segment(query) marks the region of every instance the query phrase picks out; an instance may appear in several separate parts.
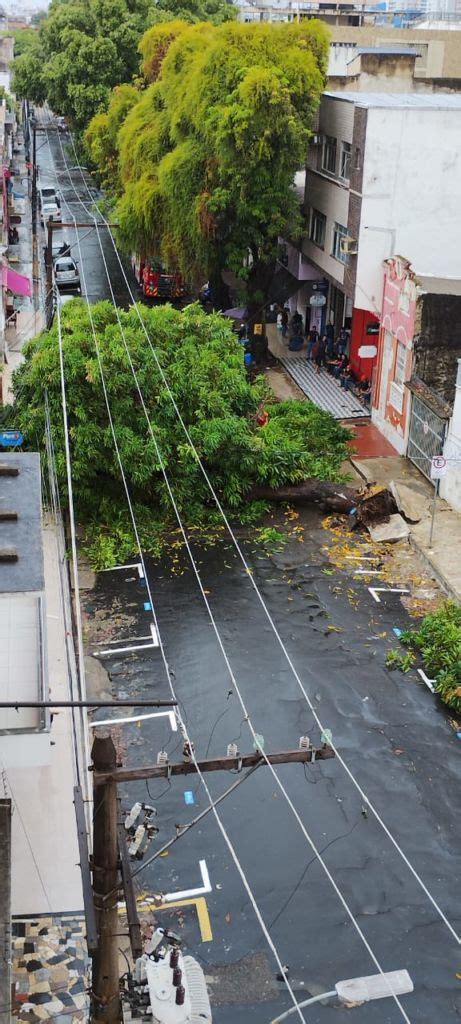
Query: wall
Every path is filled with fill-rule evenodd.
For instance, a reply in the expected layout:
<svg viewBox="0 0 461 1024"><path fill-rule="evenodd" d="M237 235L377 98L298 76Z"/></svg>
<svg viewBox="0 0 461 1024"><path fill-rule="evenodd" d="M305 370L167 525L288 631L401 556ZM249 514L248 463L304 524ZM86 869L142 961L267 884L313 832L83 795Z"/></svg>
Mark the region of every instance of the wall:
<svg viewBox="0 0 461 1024"><path fill-rule="evenodd" d="M11 994L11 846L11 799L0 799L0 1024L9 1024L14 1018L10 1012Z"/></svg>
<svg viewBox="0 0 461 1024"><path fill-rule="evenodd" d="M303 241L303 253L324 273L340 286L344 281L345 264L331 256L334 222L347 227L348 221L349 199L348 183L339 179L341 141L352 143L354 119L354 106L337 98L323 96L319 113L319 133L337 138L336 175L330 174L322 170L322 146L311 146L308 153L308 161L306 177L305 207L308 212L307 234ZM321 248L309 240L309 216L311 207L327 215L327 221L324 247Z"/></svg>
<svg viewBox="0 0 461 1024"><path fill-rule="evenodd" d="M361 221L357 262L357 282L356 305L380 313L382 288L382 261L395 252L403 252L417 273L456 279L460 277L459 246L459 211L461 207L461 109L369 107L364 165ZM424 187L420 186L424 168Z"/></svg>
<svg viewBox="0 0 461 1024"><path fill-rule="evenodd" d="M378 361L373 393L372 420L401 455L406 453L411 396L404 383L395 384L396 360L398 343L404 344L406 352L403 381L409 380L412 374L413 338L417 319L417 289L413 274L407 261L397 257L386 262L379 340Z"/></svg>
<svg viewBox="0 0 461 1024"><path fill-rule="evenodd" d="M332 47L339 50L334 59L337 74L345 74L346 58L352 48L372 46L401 45L416 48L421 54L416 63L416 74L431 77L461 78L461 32L448 29L395 29L388 26L379 26L370 24L361 26L331 26ZM340 53L344 49L344 56ZM341 65L345 69L341 72Z"/></svg>
<svg viewBox="0 0 461 1024"><path fill-rule="evenodd" d="M456 392L452 417L450 421L444 449L444 454L447 459L447 474L440 482L440 495L457 511L461 512L461 357L458 362Z"/></svg>
<svg viewBox="0 0 461 1024"><path fill-rule="evenodd" d="M461 356L461 338L460 334L461 314L461 295L437 294L426 294L421 297L421 322L419 335L415 341L415 349L414 370L416 375L449 403L453 403L458 360Z"/></svg>

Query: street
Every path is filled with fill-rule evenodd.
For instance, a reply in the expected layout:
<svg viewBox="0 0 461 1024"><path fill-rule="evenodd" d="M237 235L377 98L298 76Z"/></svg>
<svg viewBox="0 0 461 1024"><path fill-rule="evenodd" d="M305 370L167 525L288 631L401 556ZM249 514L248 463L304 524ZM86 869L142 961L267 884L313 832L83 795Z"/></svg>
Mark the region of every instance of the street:
<svg viewBox="0 0 461 1024"><path fill-rule="evenodd" d="M449 919L459 858L456 834L459 800L456 788L458 742L446 714L416 678L391 675L383 668L389 630L407 620L397 594L387 594L379 607L353 570L332 572L322 547L329 539L316 514L304 517L306 541L291 540L281 555L267 557L251 543L245 547L257 581L317 709L350 768ZM406 966L416 989L405 1005L411 1021L454 1020L459 1009L456 976L459 965L456 943L370 812L364 817L361 799L337 760L310 767L289 765L276 769L385 971ZM375 972L374 966L268 771L264 766L220 806L220 814L232 840L296 993L327 991L337 979ZM179 911L185 943L206 962L217 1023L248 1019L263 1024L289 1002L229 855L211 815L136 878L142 893L173 892L201 887L199 861L205 858L213 890L206 895L214 941L198 946L200 935L194 911ZM232 550L224 539L214 548L195 551L220 633L254 723L268 751L295 748L302 733L319 743L318 729ZM177 561L148 566L161 632L188 728L200 757L224 755L229 741L235 738L242 753L252 751L251 737L234 694L230 695L228 675L183 553ZM99 645L104 621L107 640L144 634L147 615L141 611L146 591L129 571L99 574L97 588L86 604L87 629L97 620ZM149 853L175 835L175 824L187 822L208 803L197 780L190 778L120 787L124 808L142 799L157 806L160 832ZM158 652L103 660L111 675L113 695L167 695ZM182 758L180 737L162 720L120 727L120 750L127 764L150 764L163 746L173 760ZM388 999L373 1005L373 1022L399 1020L399 1009ZM308 1021L334 1021L335 1009L318 1006L309 1011ZM222 774L206 777L214 797L233 781ZM185 806L184 791L193 791L194 806Z"/></svg>
<svg viewBox="0 0 461 1024"><path fill-rule="evenodd" d="M251 570L318 714L351 771L454 929L458 924L453 907L460 864L457 837L460 803L457 773L460 747L447 712L412 673L390 674L383 666L393 627L405 628L408 618L397 593L386 593L378 605L369 590L374 580L355 575L353 563L337 569L327 557L331 536L316 510L302 515L303 542L291 532L283 551L270 555L248 535L239 532ZM457 973L460 969L458 943L336 758L317 766L280 766L276 771L383 971L407 968L416 990L401 1001L412 1024L456 1021L461 1011ZM377 973L376 966L268 768L263 766L220 805L218 810L298 1000L331 989L338 979ZM227 847L211 814L136 878L139 893L180 893L205 888L199 862L205 860L212 890L204 892L213 939L203 929L196 902L157 913L156 918L180 931L187 950L205 965L216 1024L245 1021L266 1024L291 1003ZM320 744L319 728L226 532L212 546L194 545L193 551L222 641L253 723L267 751L295 749L302 734ZM184 550L174 548L161 564L147 563L160 632L183 714L197 757L224 755L232 739L242 753L251 752L253 741ZM109 640L142 636L149 630L145 588L135 572L130 570L99 574L95 590L84 595L85 625L90 653ZM198 779L192 777L122 787L120 795L126 810L139 798L157 807L160 832L149 849L149 855L208 804ZM168 697L169 691L158 649L102 659L110 674L113 696ZM117 727L119 752L127 765L154 763L161 748L180 761L183 743L167 717ZM69 184L57 134L39 152L40 176L58 180L63 197L78 222L91 220L76 196L91 208L78 171L70 171L77 195ZM82 228L82 255L89 302L111 297L96 233ZM130 300L107 231L101 230L101 239L117 303L127 305ZM394 1000L384 999L352 1013L359 1020L381 1024L402 1019ZM318 1004L304 1013L310 1024L336 1021L336 1007ZM214 797L234 781L224 772L206 777Z"/></svg>

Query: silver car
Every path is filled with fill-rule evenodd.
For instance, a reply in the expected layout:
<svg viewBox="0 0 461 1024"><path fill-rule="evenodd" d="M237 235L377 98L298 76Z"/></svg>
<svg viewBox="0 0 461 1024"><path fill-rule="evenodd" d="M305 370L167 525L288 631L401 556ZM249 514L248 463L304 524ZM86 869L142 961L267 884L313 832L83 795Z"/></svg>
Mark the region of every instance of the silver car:
<svg viewBox="0 0 461 1024"><path fill-rule="evenodd" d="M63 288L76 289L80 290L80 277L78 267L75 261L71 256L59 257L55 260L54 267L54 275L56 283L59 289Z"/></svg>

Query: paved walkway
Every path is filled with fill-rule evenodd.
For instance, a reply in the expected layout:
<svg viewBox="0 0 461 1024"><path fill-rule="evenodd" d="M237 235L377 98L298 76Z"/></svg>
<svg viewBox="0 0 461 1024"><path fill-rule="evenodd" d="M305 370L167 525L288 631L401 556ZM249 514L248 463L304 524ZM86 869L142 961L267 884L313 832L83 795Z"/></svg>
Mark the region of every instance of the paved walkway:
<svg viewBox="0 0 461 1024"><path fill-rule="evenodd" d="M387 487L394 481L401 499L404 513L413 521L410 527L410 542L421 555L449 596L461 602L461 515L455 511L441 498L437 498L432 545L429 544L434 490L431 484L407 458L395 455L390 457L362 458L352 457L351 461L355 469L370 483L375 482Z"/></svg>
<svg viewBox="0 0 461 1024"><path fill-rule="evenodd" d="M13 801L12 856L12 915L60 914L66 911L82 912L83 900L73 796L74 779L71 716L67 709L61 709L54 719L50 740L49 763L35 767L9 768L6 779L7 790ZM58 549L54 526L48 525L43 530L49 683L53 699L69 700L69 693L65 631L63 620Z"/></svg>
<svg viewBox="0 0 461 1024"><path fill-rule="evenodd" d="M354 452L357 459L363 459L391 456L396 456L397 452L391 444L371 421L372 420L368 419L355 423L349 425L354 434L354 440L350 442L350 447Z"/></svg>
<svg viewBox="0 0 461 1024"><path fill-rule="evenodd" d="M351 391L347 391L323 368L318 375L314 364L306 360L306 345L297 353L290 353L288 349L288 340L284 341L275 324L270 324L266 328L270 351L280 362L289 376L296 384L304 395L322 409L329 412L337 419L345 419L368 418L370 414L368 409L364 405Z"/></svg>

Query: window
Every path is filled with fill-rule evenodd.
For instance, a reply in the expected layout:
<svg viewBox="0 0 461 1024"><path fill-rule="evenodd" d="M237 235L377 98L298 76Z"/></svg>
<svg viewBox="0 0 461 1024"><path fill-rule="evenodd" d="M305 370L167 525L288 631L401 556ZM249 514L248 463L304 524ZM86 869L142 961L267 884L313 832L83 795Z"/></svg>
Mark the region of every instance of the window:
<svg viewBox="0 0 461 1024"><path fill-rule="evenodd" d="M324 246L326 227L326 216L322 213L312 208L311 214L310 231L309 235L310 240L320 247Z"/></svg>
<svg viewBox="0 0 461 1024"><path fill-rule="evenodd" d="M337 142L335 137L326 136L324 141L322 155L322 169L332 174L336 174L336 162Z"/></svg>
<svg viewBox="0 0 461 1024"><path fill-rule="evenodd" d="M355 165L355 170L360 170L361 166L361 151L359 147L355 147L355 160L354 167Z"/></svg>
<svg viewBox="0 0 461 1024"><path fill-rule="evenodd" d="M340 177L343 179L348 181L350 177L351 153L351 145L348 143L343 141L341 145L340 164Z"/></svg>
<svg viewBox="0 0 461 1024"><path fill-rule="evenodd" d="M347 237L347 229L343 226L335 222L333 232L333 236L332 255L338 260L344 263L347 261L347 255L341 251L340 244L341 239Z"/></svg>
<svg viewBox="0 0 461 1024"><path fill-rule="evenodd" d="M394 374L394 380L395 384L401 387L403 386L405 377L406 351L406 348L404 344L400 342L397 343Z"/></svg>

